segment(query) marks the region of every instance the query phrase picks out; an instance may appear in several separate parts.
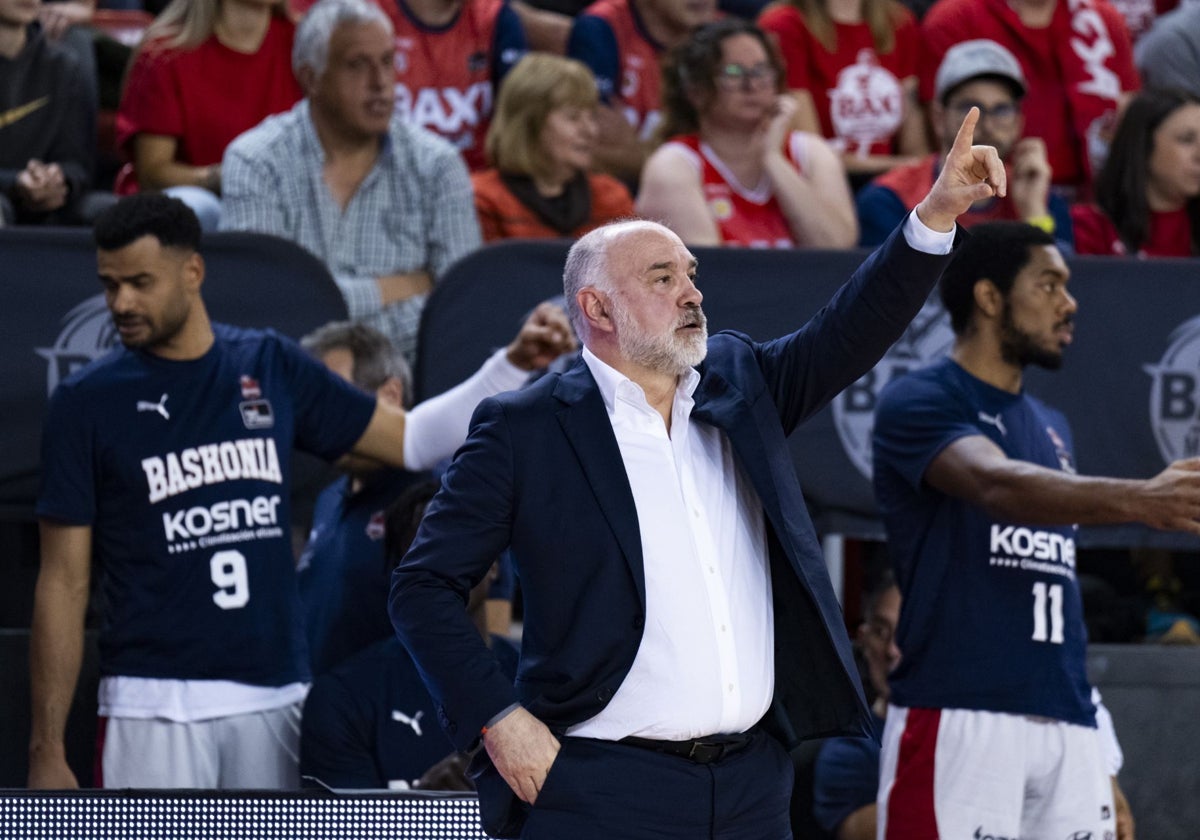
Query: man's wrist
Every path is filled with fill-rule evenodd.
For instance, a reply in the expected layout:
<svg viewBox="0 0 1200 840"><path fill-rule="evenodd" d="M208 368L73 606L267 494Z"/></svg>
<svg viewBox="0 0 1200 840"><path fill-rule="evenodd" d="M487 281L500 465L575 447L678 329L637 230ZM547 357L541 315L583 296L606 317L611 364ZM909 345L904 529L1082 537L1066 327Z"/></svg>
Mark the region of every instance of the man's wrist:
<svg viewBox="0 0 1200 840"><path fill-rule="evenodd" d="M481 728L480 733L481 737L485 736L488 731L509 715L522 706L519 702L514 702L490 718Z"/></svg>
<svg viewBox="0 0 1200 840"><path fill-rule="evenodd" d="M952 251L956 230L956 224L952 223L949 231L938 230L931 227L921 218L918 212L919 207L908 214L903 224L903 234L907 242L914 250L930 254L948 254Z"/></svg>

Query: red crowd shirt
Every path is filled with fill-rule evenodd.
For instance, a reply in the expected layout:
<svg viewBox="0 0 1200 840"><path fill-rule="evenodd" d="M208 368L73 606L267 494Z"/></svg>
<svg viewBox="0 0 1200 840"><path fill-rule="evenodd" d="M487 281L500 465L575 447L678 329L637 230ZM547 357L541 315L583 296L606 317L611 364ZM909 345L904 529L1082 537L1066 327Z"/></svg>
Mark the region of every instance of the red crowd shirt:
<svg viewBox="0 0 1200 840"><path fill-rule="evenodd" d="M176 160L196 167L220 163L227 144L271 115L289 110L303 95L291 70L291 55L295 29L291 21L275 16L258 51L248 55L231 49L212 36L190 51L146 46L137 52L132 63L117 117L118 142L125 145L139 132L178 138Z"/></svg>
<svg viewBox="0 0 1200 840"><path fill-rule="evenodd" d="M750 190L739 184L727 170L724 164L695 134L677 136L667 141L687 150L695 161L707 206L718 228L723 244L760 248L776 247L781 248L794 247L795 243L786 218L776 198L767 185ZM805 168L803 164L808 135L802 132L792 132L785 145L786 158L803 174Z"/></svg>
<svg viewBox="0 0 1200 840"><path fill-rule="evenodd" d="M903 81L917 75L919 34L915 18L908 9L895 2L889 4L895 27L895 44L892 52L882 55L877 52L867 23L851 24L835 23L836 51L830 52L811 33L800 11L794 6L778 4L768 7L759 18L759 25L774 36L785 64L787 88L808 90L813 99L823 136L831 141L837 150L862 154L893 154L904 114Z"/></svg>
<svg viewBox="0 0 1200 840"><path fill-rule="evenodd" d="M649 139L660 120L661 96L661 79L660 64L663 48L645 30L630 0L598 0L585 8L576 20L567 53L592 68L602 95L623 114L642 140ZM616 56L612 55L611 46L614 40Z"/></svg>
<svg viewBox="0 0 1200 840"><path fill-rule="evenodd" d="M1127 250L1119 235L1115 226L1099 206L1088 204L1072 205L1071 213L1074 229L1076 253L1083 255L1127 255ZM1152 212L1147 239L1136 254L1141 257L1193 257L1191 221L1186 209L1166 212Z"/></svg>
<svg viewBox="0 0 1200 840"><path fill-rule="evenodd" d="M1108 154L1104 137L1115 127L1117 102L1123 93L1139 89L1140 81L1133 60L1129 34L1121 14L1106 0L1059 0L1050 26L1036 30L1024 25L1005 0L939 0L927 13L920 26L924 45L920 61L921 96L926 102L933 98L935 74L947 49L960 41L982 38L992 39L1009 49L1020 62L1028 84L1022 106L1026 134L1044 139L1055 185L1088 186L1094 167Z"/></svg>

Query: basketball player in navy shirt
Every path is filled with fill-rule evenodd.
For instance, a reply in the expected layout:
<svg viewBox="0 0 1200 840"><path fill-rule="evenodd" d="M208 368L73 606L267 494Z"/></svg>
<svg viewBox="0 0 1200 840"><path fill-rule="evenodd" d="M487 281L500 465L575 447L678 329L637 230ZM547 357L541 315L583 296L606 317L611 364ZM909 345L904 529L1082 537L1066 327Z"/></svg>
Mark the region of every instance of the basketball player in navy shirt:
<svg viewBox="0 0 1200 840"><path fill-rule="evenodd" d="M122 346L62 383L52 397L43 437L43 488L36 511L41 527L41 559L31 636L32 721L29 786L66 789L78 784L65 759L63 732L81 662L84 620L93 556L100 570L106 608L101 637L102 784L109 787L285 788L297 786L298 712L310 679L290 544L289 495L293 446L331 460L348 454L418 469L450 454L433 445L445 423L436 400L424 417L376 401L273 332L248 331L210 322L201 295L204 272L198 221L183 203L160 195L142 194L124 199L97 220L98 272ZM528 361L542 366L558 353Z"/></svg>
<svg viewBox="0 0 1200 840"><path fill-rule="evenodd" d="M904 598L896 640L904 655L891 677L892 693L884 734L879 798L879 837L887 840L984 837L1059 840L1065 837L1132 837L1132 821L1117 825L1113 783L1102 757L1092 696L1084 670L1086 639L1075 567L1076 524L1139 522L1158 528L1200 534L1200 458L1175 463L1148 481L1085 477L1075 472L1071 433L1064 416L1022 390L1022 370L1030 364L1056 369L1072 336L1076 302L1068 291L1069 270L1050 235L1024 223L1004 222L973 227L940 280L940 292L956 338L950 357L894 381L882 393L874 426L874 482L896 576Z"/></svg>

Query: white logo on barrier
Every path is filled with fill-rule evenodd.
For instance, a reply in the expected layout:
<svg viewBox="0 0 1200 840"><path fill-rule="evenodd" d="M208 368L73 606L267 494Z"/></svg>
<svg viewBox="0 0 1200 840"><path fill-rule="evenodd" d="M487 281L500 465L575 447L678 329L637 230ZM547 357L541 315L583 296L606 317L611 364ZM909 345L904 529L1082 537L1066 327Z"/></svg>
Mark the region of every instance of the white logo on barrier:
<svg viewBox="0 0 1200 840"><path fill-rule="evenodd" d="M871 480L872 436L874 413L879 393L889 381L907 372L924 366L947 353L953 343L953 334L945 311L938 300L930 300L921 310L900 339L893 345L873 369L841 393L832 404L835 428L847 456L864 477Z"/></svg>
<svg viewBox="0 0 1200 840"><path fill-rule="evenodd" d="M63 326L51 347L34 349L37 354L48 361L47 378L47 395L51 394L60 382L76 371L104 354L113 347L118 337L102 293L85 300L70 310L63 318Z"/></svg>
<svg viewBox="0 0 1200 840"><path fill-rule="evenodd" d="M1168 337L1169 345L1158 364L1145 364L1142 369L1152 377L1149 411L1151 426L1161 455L1166 463L1182 458L1200 455L1200 338L1200 315L1179 325Z"/></svg>

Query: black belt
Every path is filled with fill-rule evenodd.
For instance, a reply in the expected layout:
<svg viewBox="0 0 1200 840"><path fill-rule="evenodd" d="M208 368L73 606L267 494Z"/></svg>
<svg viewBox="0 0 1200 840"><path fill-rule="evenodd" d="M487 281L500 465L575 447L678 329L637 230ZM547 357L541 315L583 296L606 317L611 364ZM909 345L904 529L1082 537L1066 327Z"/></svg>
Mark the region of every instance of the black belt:
<svg viewBox="0 0 1200 840"><path fill-rule="evenodd" d="M743 734L710 736L703 738L679 741L651 739L631 736L620 739L619 743L653 751L678 756L700 764L707 764L719 761L740 751L750 744L753 737L751 731Z"/></svg>

